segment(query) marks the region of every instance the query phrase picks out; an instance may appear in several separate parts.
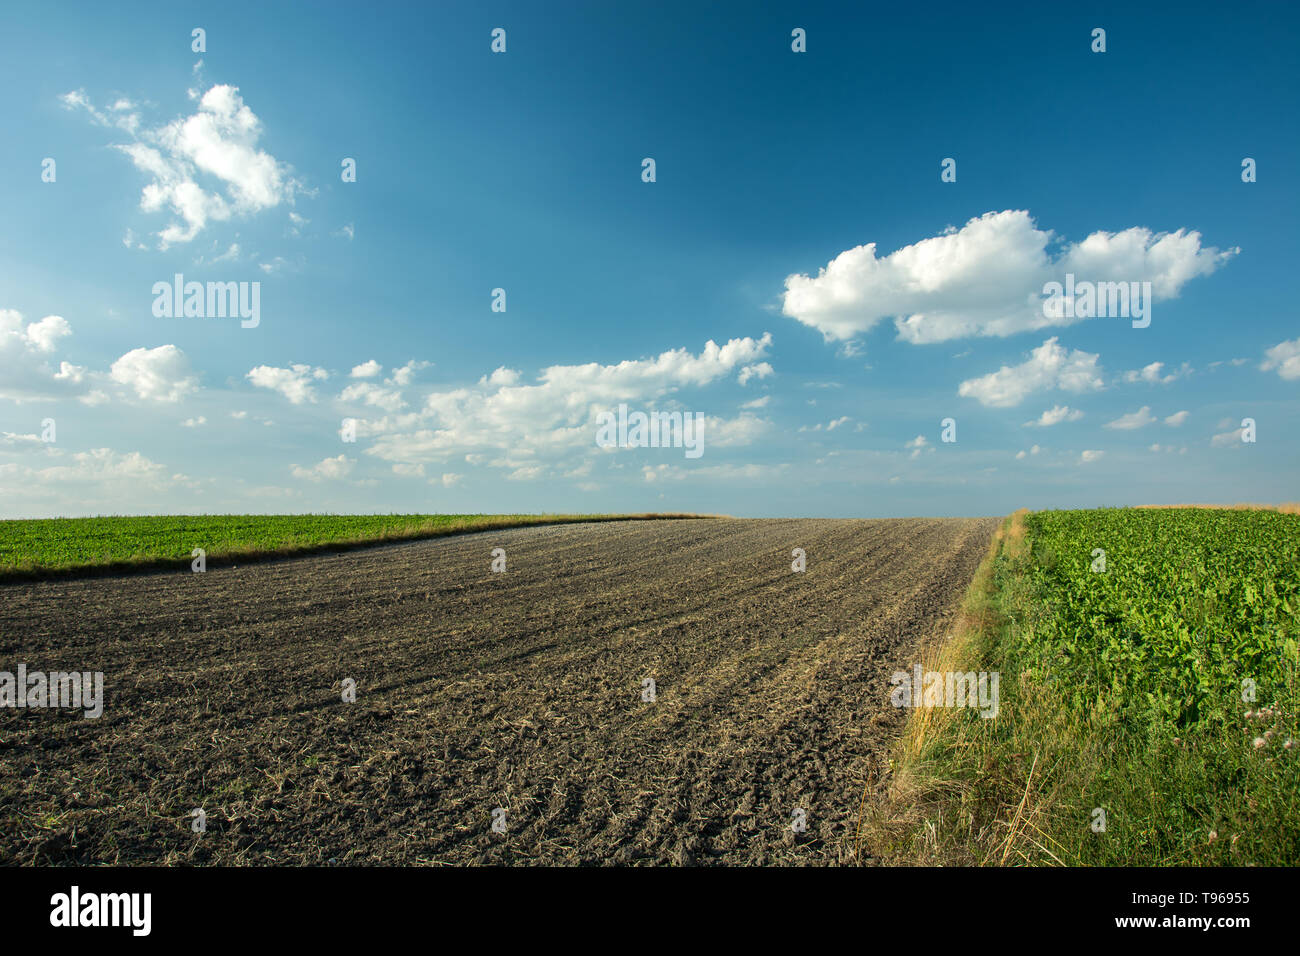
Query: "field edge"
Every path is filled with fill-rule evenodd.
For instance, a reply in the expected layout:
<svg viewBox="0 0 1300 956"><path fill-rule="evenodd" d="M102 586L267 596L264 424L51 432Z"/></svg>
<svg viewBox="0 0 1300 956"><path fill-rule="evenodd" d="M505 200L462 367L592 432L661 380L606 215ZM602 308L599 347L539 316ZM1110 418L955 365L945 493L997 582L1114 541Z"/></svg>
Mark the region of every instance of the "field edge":
<svg viewBox="0 0 1300 956"><path fill-rule="evenodd" d="M415 525L365 536L292 544L275 548L231 548L207 551L206 562L215 567L280 560L330 552L340 552L479 532L557 524L694 519L704 520L722 516L678 513L575 515L559 514L468 516L466 520L435 525ZM127 559L99 560L60 564L0 565L0 586L8 583L95 577L165 570L179 570L191 565L192 556L172 557L157 555L144 555ZM133 518L102 518L98 519L65 519L70 521L113 520L129 521Z"/></svg>

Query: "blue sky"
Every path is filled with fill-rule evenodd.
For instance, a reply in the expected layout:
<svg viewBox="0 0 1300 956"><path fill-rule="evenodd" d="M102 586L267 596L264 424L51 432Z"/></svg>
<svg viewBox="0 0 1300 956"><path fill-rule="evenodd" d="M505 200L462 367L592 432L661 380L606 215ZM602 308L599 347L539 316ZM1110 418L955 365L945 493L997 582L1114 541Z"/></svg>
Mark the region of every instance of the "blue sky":
<svg viewBox="0 0 1300 956"><path fill-rule="evenodd" d="M116 513L368 511L696 511L748 515L861 516L1003 514L1013 509L1155 502L1294 500L1300 463L1300 329L1292 293L1297 243L1298 12L1278 5L1036 5L870 10L859 4L380 4L378 11L343 4L34 4L7 12L0 71L0 514L6 517ZM1043 284L1070 273L1087 282L1151 282L1151 325L1140 329L1123 316L1052 320L1041 308ZM679 448L598 448L596 416L618 407L704 414L704 455L689 460ZM154 285L181 273L187 281L260 283L260 320L156 316ZM491 52L493 28L506 30L506 52ZM1257 182L1242 182L1243 158L1256 160ZM791 50L793 29L806 30L806 53ZM343 159L356 160L356 182L341 181ZM1244 418L1256 421L1255 442L1239 440ZM942 419L956 421L956 442L942 441ZM1091 51L1096 27L1106 30L1106 52ZM956 181L941 181L944 159L955 159Z"/></svg>

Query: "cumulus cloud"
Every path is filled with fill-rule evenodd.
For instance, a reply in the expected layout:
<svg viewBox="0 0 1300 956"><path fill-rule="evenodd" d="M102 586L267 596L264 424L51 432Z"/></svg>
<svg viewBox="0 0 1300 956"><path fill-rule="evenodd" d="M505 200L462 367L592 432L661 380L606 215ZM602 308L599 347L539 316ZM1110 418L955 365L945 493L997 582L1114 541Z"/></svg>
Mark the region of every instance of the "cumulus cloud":
<svg viewBox="0 0 1300 956"><path fill-rule="evenodd" d="M223 84L212 87L198 99L196 113L155 128L144 127L129 101L120 101L104 111L96 108L81 90L60 97L66 108L85 110L97 124L113 126L130 134L133 142L115 146L151 179L142 191L140 208L147 213L169 211L175 219L157 233L160 248L193 240L212 221L222 221L292 202L302 187L293 177L291 168L258 146L263 124L241 98L238 87Z"/></svg>
<svg viewBox="0 0 1300 956"><path fill-rule="evenodd" d="M517 384L520 380L521 376L517 370L509 369L503 366L498 368L488 376L480 378L479 385L502 386L508 386Z"/></svg>
<svg viewBox="0 0 1300 956"><path fill-rule="evenodd" d="M394 370L391 376L387 380L388 384L400 387L404 387L410 384L413 380L415 373L433 365L428 361L410 360L403 366Z"/></svg>
<svg viewBox="0 0 1300 956"><path fill-rule="evenodd" d="M480 379L477 385L431 391L417 411L358 423L358 435L375 437L368 452L390 462L418 463L479 454L500 454L489 463L508 470L514 480L530 480L545 472L535 458L587 449L595 452L596 415L626 401L646 410L659 406L682 388L707 386L762 360L772 341L767 333L760 339L733 339L721 346L709 340L698 354L681 347L652 357L607 364L553 365L542 370L534 384L522 383L520 374L503 368ZM707 447L751 441L768 423L750 414L730 421L706 416L705 441Z"/></svg>
<svg viewBox="0 0 1300 956"><path fill-rule="evenodd" d="M1022 450L1017 453L1015 457L1018 459L1023 459L1029 456L1039 455L1041 449L1039 445L1035 444L1030 449L1026 450Z"/></svg>
<svg viewBox="0 0 1300 956"><path fill-rule="evenodd" d="M406 403L399 390L369 382L359 382L347 386L340 395L340 399L345 402L351 402L358 401L371 406L394 412L404 407Z"/></svg>
<svg viewBox="0 0 1300 956"><path fill-rule="evenodd" d="M339 397L343 402L359 402L394 413L407 405L400 390L411 383L416 372L432 364L428 362L412 360L396 370L380 385L367 381L358 382L346 387ZM352 369L352 377L372 377L382 367L372 361ZM499 369L492 376L498 382L505 381L500 374L509 370ZM485 377L479 384L485 384L489 381Z"/></svg>
<svg viewBox="0 0 1300 956"><path fill-rule="evenodd" d="M375 360L372 359L353 367L350 373L350 377L355 378L371 378L379 375L382 370L383 366Z"/></svg>
<svg viewBox="0 0 1300 956"><path fill-rule="evenodd" d="M1188 410L1182 410L1178 412L1166 417L1163 421L1165 425L1172 427L1179 427L1186 421L1190 414Z"/></svg>
<svg viewBox="0 0 1300 956"><path fill-rule="evenodd" d="M1027 210L1005 210L970 219L966 224L878 257L875 242L841 252L814 276L797 273L786 278L782 312L821 332L827 341L846 340L868 331L885 318L893 318L899 338L917 345L970 336L1006 336L1029 330L1070 324L1078 319L1044 316L1042 286L1073 272L1079 281L1150 281L1155 301L1173 299L1191 278L1210 274L1239 251L1202 247L1199 232L1154 233L1139 226L1116 233L1096 232L1053 253L1048 250L1054 234L1038 228Z"/></svg>
<svg viewBox="0 0 1300 956"><path fill-rule="evenodd" d="M78 394L74 386L80 385L85 377L85 369L65 361L60 363L58 371L52 369L46 359L59 340L72 333L69 325L61 316L53 315L27 323L20 312L0 308L0 398L17 402L40 401Z"/></svg>
<svg viewBox="0 0 1300 956"><path fill-rule="evenodd" d="M127 481L156 485L167 482L167 470L165 466L154 462L137 452L121 454L109 448L100 448L76 453L71 456L71 463L30 470L32 475L46 481L89 482L94 481Z"/></svg>
<svg viewBox="0 0 1300 956"><path fill-rule="evenodd" d="M1300 378L1300 338L1284 341L1266 350L1265 355L1265 361L1261 363L1260 369L1264 371L1277 371L1280 377L1286 380L1294 380Z"/></svg>
<svg viewBox="0 0 1300 956"><path fill-rule="evenodd" d="M1244 428L1240 427L1236 427L1228 431L1214 435L1211 439L1211 447L1237 447L1245 444L1242 439Z"/></svg>
<svg viewBox="0 0 1300 956"><path fill-rule="evenodd" d="M745 412L735 419L724 419L720 417L706 416L704 434L707 448L722 447L743 446L752 444L766 432L771 425L770 421Z"/></svg>
<svg viewBox="0 0 1300 956"><path fill-rule="evenodd" d="M1139 370L1126 371L1120 378L1126 383L1143 383L1155 385L1165 385L1191 374L1192 370L1189 363L1185 363L1177 370L1165 375L1161 374L1165 364L1161 362L1153 362Z"/></svg>
<svg viewBox="0 0 1300 956"><path fill-rule="evenodd" d="M351 472L356 462L342 454L331 458L326 458L309 468L305 468L295 464L291 466L291 473L295 478L317 482L325 480L332 480L344 478Z"/></svg>
<svg viewBox="0 0 1300 956"><path fill-rule="evenodd" d="M1059 344L1056 337L1052 337L1030 353L1029 359L1017 366L1003 366L999 371L961 382L957 393L963 397L972 397L988 407L1013 407L1034 392L1056 389L1077 393L1102 389L1104 384L1097 354L1067 349Z"/></svg>
<svg viewBox="0 0 1300 956"><path fill-rule="evenodd" d="M20 312L8 309L0 309L0 354L28 351L44 353L51 352L59 339L72 333L68 323L61 316L51 315L36 321L25 323Z"/></svg>
<svg viewBox="0 0 1300 956"><path fill-rule="evenodd" d="M1096 461L1103 457L1105 451L1099 450L1085 450L1081 452L1080 464L1087 463Z"/></svg>
<svg viewBox="0 0 1300 956"><path fill-rule="evenodd" d="M314 382L328 380L329 372L322 368L315 368L307 364L294 364L287 368L268 366L258 366L247 373L246 378L255 386L278 391L293 404L318 401L314 388Z"/></svg>
<svg viewBox="0 0 1300 956"><path fill-rule="evenodd" d="M54 380L69 382L73 384L80 384L86 379L87 371L84 367L74 365L66 361L61 361L59 371L53 374Z"/></svg>
<svg viewBox="0 0 1300 956"><path fill-rule="evenodd" d="M1072 409L1066 405L1056 405L1045 411L1036 420L1025 422L1023 427L1050 427L1065 421L1076 421L1084 417L1084 413L1076 409Z"/></svg>
<svg viewBox="0 0 1300 956"><path fill-rule="evenodd" d="M29 346L39 352L45 353L52 352L58 339L71 334L71 330L65 319L57 315L49 315L36 322L28 324L26 328L22 330L21 335Z"/></svg>
<svg viewBox="0 0 1300 956"><path fill-rule="evenodd" d="M174 403L197 389L197 378L191 374L188 359L180 349L169 344L152 349L137 348L128 352L115 361L110 370L110 376L113 381L132 390L142 400Z"/></svg>
<svg viewBox="0 0 1300 956"><path fill-rule="evenodd" d="M1117 430L1135 430L1155 422L1156 418L1151 413L1149 406L1144 406L1138 410L1124 415L1112 421L1104 424L1105 428Z"/></svg>

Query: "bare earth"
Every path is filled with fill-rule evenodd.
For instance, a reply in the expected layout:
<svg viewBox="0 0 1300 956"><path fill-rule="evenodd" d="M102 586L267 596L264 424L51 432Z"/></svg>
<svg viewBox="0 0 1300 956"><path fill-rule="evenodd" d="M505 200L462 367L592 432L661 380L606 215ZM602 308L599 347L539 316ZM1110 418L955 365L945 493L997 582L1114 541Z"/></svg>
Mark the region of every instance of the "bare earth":
<svg viewBox="0 0 1300 956"><path fill-rule="evenodd" d="M41 709L0 710L0 863L416 864L421 863L853 863L863 790L877 782L905 714L889 705L890 673L913 665L920 646L942 636L997 524L995 519L719 520L560 525L500 531L197 573L169 573L0 585L0 669L103 671L107 704L100 719ZM506 549L507 572L489 570L495 547ZM790 570L795 547L807 551L807 572ZM357 681L356 703L341 700L346 677ZM206 833L190 828L196 807L206 813ZM655 681L656 700L642 701L644 678ZM807 832L791 829L802 809Z"/></svg>

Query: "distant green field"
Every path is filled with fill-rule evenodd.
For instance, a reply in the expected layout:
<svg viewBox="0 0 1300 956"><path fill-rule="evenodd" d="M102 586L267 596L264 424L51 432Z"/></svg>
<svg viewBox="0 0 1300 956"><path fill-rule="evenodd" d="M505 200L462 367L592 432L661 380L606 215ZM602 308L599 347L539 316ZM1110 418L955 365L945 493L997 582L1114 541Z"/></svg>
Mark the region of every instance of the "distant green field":
<svg viewBox="0 0 1300 956"><path fill-rule="evenodd" d="M0 580L97 569L107 570L146 567L189 566L194 549L202 549L209 563L359 546L368 543L435 537L443 535L524 525L660 517L649 515L304 515L233 515L66 518L0 521Z"/></svg>

